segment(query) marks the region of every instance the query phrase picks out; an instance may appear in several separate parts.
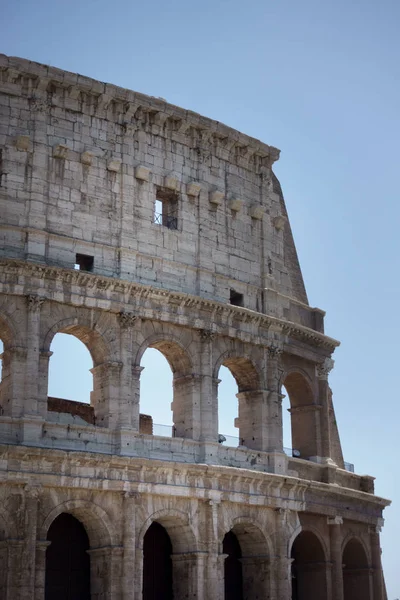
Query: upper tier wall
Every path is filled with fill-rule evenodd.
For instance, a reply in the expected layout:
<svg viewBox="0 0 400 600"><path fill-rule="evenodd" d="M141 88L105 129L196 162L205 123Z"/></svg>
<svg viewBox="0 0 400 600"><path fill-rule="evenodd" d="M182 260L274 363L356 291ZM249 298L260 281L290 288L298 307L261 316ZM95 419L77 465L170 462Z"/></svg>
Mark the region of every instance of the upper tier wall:
<svg viewBox="0 0 400 600"><path fill-rule="evenodd" d="M280 151L212 120L168 104L160 100L64 71L24 60L0 55L0 217L1 255L71 268L79 261L77 254L93 257L92 272L201 296L228 303L233 291L238 294L233 300L252 310L271 314L271 297L276 304L276 292L295 300L292 308L298 320L309 326L316 320L307 307L307 299L280 187L271 169Z"/></svg>

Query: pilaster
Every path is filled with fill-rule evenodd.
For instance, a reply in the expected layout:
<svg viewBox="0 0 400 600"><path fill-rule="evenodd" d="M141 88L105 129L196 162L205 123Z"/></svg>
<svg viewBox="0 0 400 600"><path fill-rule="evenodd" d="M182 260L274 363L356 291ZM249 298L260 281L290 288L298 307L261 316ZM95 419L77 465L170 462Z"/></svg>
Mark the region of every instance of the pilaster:
<svg viewBox="0 0 400 600"><path fill-rule="evenodd" d="M342 552L342 531L343 519L339 516L326 519L329 526L330 538L330 551L332 567L331 577L332 581L332 600L344 600L343 581Z"/></svg>

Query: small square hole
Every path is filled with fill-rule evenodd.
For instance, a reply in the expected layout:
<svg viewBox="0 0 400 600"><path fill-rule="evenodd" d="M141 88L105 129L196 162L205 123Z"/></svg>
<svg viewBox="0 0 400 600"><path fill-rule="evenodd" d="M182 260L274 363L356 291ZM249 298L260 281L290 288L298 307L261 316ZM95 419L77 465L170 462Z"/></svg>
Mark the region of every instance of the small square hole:
<svg viewBox="0 0 400 600"><path fill-rule="evenodd" d="M244 298L243 294L239 293L232 289L230 289L230 304L237 306L243 307L244 303L243 305Z"/></svg>
<svg viewBox="0 0 400 600"><path fill-rule="evenodd" d="M76 254L76 258L74 267L76 270L80 270L89 272L93 271L94 261L94 257L89 255L81 254Z"/></svg>

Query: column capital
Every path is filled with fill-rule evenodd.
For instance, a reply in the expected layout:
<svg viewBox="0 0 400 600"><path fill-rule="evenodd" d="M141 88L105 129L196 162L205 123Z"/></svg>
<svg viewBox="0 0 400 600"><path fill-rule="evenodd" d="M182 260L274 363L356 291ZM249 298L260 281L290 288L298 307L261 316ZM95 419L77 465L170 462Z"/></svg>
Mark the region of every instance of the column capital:
<svg viewBox="0 0 400 600"><path fill-rule="evenodd" d="M323 380L327 380L330 372L333 369L334 365L334 360L330 358L326 358L323 362L317 364L315 368L316 368L316 374L318 378L319 379Z"/></svg>
<svg viewBox="0 0 400 600"><path fill-rule="evenodd" d="M283 353L283 348L280 344L273 343L267 348L268 356L271 359L279 359Z"/></svg>
<svg viewBox="0 0 400 600"><path fill-rule="evenodd" d="M209 329L202 329L199 331L201 340L205 342L210 342L214 340L216 336L216 333Z"/></svg>
<svg viewBox="0 0 400 600"><path fill-rule="evenodd" d="M131 312L125 312L121 311L118 315L119 320L121 328L124 329L128 329L134 326L138 322L139 318L138 316Z"/></svg>
<svg viewBox="0 0 400 600"><path fill-rule="evenodd" d="M37 295L31 294L27 296L28 306L30 310L34 311L38 311L46 299L43 297Z"/></svg>

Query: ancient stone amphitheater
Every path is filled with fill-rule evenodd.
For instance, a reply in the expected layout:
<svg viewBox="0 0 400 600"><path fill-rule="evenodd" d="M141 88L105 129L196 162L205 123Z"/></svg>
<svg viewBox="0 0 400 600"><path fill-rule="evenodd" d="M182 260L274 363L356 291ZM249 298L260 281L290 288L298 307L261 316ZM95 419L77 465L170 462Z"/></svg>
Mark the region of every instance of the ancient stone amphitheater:
<svg viewBox="0 0 400 600"><path fill-rule="evenodd" d="M309 306L279 182L271 169L280 151L224 125L154 98L44 65L0 55L0 336L4 345L0 403L0 597L9 600L172 600L385 600L385 590L381 567L379 533L386 500L374 495L373 477L353 474L343 461L328 378L337 341L324 334L324 311ZM48 373L52 339L60 331L77 337L87 346L93 360L93 388L90 405L48 397ZM167 358L173 373L173 429L169 438L153 434L151 417L140 415L141 358L147 348L156 348ZM224 364L237 380L237 447L221 443L218 426L218 373ZM293 456L284 452L282 438L282 385L290 396Z"/></svg>

